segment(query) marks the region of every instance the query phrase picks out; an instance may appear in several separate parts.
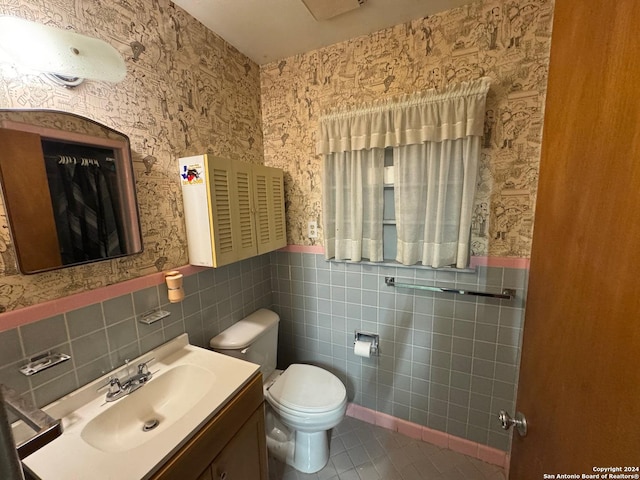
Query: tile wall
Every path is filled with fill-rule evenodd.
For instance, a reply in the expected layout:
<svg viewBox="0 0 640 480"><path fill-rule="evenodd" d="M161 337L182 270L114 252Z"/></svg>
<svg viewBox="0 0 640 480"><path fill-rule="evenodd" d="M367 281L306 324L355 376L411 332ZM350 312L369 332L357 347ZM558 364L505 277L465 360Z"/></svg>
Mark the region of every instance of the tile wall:
<svg viewBox="0 0 640 480"><path fill-rule="evenodd" d="M276 252L218 269L207 269L185 278L186 299L180 304L168 304L164 285L151 287L0 333L0 381L29 396L41 407L131 359L186 331L192 343L206 347L210 338L243 317L261 307L271 307L280 314L279 367L284 368L295 361L322 365L339 376L347 386L349 401L367 408L459 437L507 451L511 440L499 427L494 415L501 409L513 410L524 308L523 301L527 269L480 267L473 273L436 272L424 269L327 262L321 254ZM398 282L432 284L498 292L505 287L517 289L517 298L511 301L435 293L386 287L384 276L395 276ZM27 378L17 370L28 359L49 349L71 354L72 360ZM381 334L381 357L368 359L353 355L353 338L355 329ZM136 321L137 316L159 306L172 315L149 327Z"/></svg>
<svg viewBox="0 0 640 480"><path fill-rule="evenodd" d="M510 437L500 429L495 416L500 409L513 411L524 309L524 292L528 272L524 269L480 267L473 273L438 272L422 269L328 262L319 254L273 252L271 258L274 309L281 315L279 346L279 364L281 368L293 362L309 362L328 368L345 382L350 401L365 407L485 445L504 450L509 450ZM516 288L516 300L500 300L388 287L384 282L384 276L395 276L397 282L445 286L500 292L504 288ZM356 357L353 352L354 333L356 329L380 334L380 358Z"/></svg>
<svg viewBox="0 0 640 480"><path fill-rule="evenodd" d="M258 308L272 306L270 256L264 255L218 269L206 269L184 278L184 286L187 296L183 302L174 304L168 303L166 286L162 285L147 288L0 333L0 382L8 385L20 393L30 395L36 405L43 406L73 390L94 380L110 370L123 364L125 359L132 359L185 332L189 334L190 342L200 346L207 346L210 338ZM18 370L28 359L49 350L71 354L73 359L29 377L22 375ZM137 322L137 316L159 306L172 314L151 326Z"/></svg>

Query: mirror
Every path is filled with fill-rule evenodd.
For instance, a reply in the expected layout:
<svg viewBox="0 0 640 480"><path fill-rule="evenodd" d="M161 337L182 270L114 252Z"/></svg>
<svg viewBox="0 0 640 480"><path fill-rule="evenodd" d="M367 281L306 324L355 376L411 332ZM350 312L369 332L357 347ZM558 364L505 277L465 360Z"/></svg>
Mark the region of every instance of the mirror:
<svg viewBox="0 0 640 480"><path fill-rule="evenodd" d="M71 113L48 110L0 110L0 180L7 217L20 272L29 274L139 253L143 250L129 140L127 136L94 121Z"/></svg>

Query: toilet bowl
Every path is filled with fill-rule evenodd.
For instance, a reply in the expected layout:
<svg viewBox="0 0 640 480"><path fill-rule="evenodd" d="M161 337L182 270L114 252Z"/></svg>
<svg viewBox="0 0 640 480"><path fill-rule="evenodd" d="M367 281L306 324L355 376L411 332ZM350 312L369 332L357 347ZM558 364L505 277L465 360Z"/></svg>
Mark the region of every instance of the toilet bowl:
<svg viewBox="0 0 640 480"><path fill-rule="evenodd" d="M216 351L259 364L263 374L266 405L265 418L268 451L275 457L303 473L315 473L325 466L329 458L329 430L338 425L345 416L347 399L345 386L335 375L319 367L305 364L293 364L283 371L275 370L278 316L270 310L261 309L236 323L210 341L210 345Z"/></svg>
<svg viewBox="0 0 640 480"><path fill-rule="evenodd" d="M322 469L327 463L329 456L329 438L328 431L338 425L345 416L347 400L345 387L339 379L329 372L316 366L301 364L293 364L286 369L269 387L265 388L265 398L274 417L271 421L271 429L267 430L267 445L274 456L304 473L313 473ZM283 425L278 427L276 419Z"/></svg>

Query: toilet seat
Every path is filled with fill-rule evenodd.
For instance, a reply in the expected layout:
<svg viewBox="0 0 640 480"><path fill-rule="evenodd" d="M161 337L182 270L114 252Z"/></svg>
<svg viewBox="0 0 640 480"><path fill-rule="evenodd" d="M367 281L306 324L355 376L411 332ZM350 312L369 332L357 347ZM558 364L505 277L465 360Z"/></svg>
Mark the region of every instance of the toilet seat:
<svg viewBox="0 0 640 480"><path fill-rule="evenodd" d="M342 382L333 374L321 368L304 364L292 364L279 376L267 390L267 395L273 403L291 412L314 414L320 414L342 409L346 400L346 390Z"/></svg>

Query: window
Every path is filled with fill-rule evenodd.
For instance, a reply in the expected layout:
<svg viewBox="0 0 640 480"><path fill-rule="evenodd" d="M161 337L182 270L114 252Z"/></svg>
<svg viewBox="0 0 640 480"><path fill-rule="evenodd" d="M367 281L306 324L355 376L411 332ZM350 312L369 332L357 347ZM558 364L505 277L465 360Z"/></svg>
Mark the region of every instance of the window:
<svg viewBox="0 0 640 480"><path fill-rule="evenodd" d="M484 132L484 109L490 79L482 78L471 82L451 86L443 92L430 91L375 103L356 110L331 113L320 117L318 151L323 157L323 216L325 239L325 258L330 259L359 261L364 258L377 262L392 258L405 265L421 264L425 266L466 268L469 262L471 218L480 152L480 141ZM393 185L384 181L384 170L393 171Z"/></svg>
<svg viewBox="0 0 640 480"><path fill-rule="evenodd" d="M397 234L394 191L393 172L394 165L393 160L393 149L389 147L385 149L384 164L383 208L383 257L385 262L396 262L397 248Z"/></svg>

